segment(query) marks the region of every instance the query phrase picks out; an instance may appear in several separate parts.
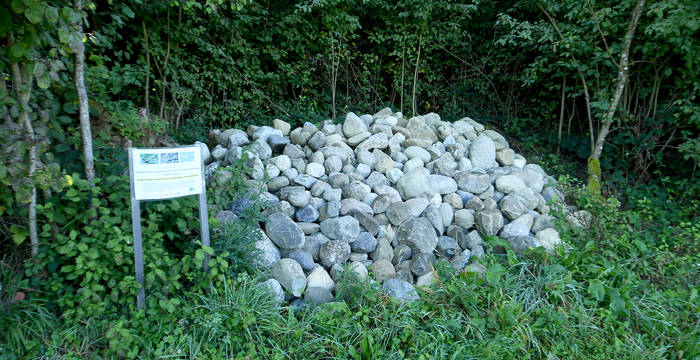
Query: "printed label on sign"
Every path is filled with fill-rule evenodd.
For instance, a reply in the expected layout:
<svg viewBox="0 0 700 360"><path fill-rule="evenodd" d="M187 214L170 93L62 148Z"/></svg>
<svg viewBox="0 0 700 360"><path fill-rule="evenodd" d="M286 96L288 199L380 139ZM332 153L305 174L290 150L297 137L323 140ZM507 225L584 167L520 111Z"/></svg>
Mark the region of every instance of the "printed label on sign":
<svg viewBox="0 0 700 360"><path fill-rule="evenodd" d="M148 200L165 199L190 195L196 195L202 193L202 166L201 151L199 146L185 147L146 149L131 148L130 166L132 173L132 186L136 200Z"/></svg>

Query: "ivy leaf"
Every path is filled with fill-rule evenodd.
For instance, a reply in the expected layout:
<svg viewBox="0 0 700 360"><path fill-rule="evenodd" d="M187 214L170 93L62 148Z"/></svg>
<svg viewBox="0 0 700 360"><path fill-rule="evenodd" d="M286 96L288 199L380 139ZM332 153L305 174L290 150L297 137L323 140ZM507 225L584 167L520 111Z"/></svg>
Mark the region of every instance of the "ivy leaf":
<svg viewBox="0 0 700 360"><path fill-rule="evenodd" d="M48 89L50 85L50 79L48 75L49 74L44 73L43 76L37 77L37 85L42 89Z"/></svg>
<svg viewBox="0 0 700 360"><path fill-rule="evenodd" d="M497 264L492 265L488 270L486 274L486 279L489 284L493 286L495 286L499 283L500 279L506 272L506 268L502 265L497 263Z"/></svg>
<svg viewBox="0 0 700 360"><path fill-rule="evenodd" d="M20 227L16 225L11 225L10 229L12 233L12 238L15 244L18 245L22 243L26 238L28 234L28 232L26 228Z"/></svg>
<svg viewBox="0 0 700 360"><path fill-rule="evenodd" d="M58 19L58 9L54 7L50 6L48 6L45 11L45 17L50 24L56 24Z"/></svg>
<svg viewBox="0 0 700 360"><path fill-rule="evenodd" d="M60 28L59 26L58 33L60 42L66 44L69 42L70 38L70 33L69 29L65 26L61 26Z"/></svg>
<svg viewBox="0 0 700 360"><path fill-rule="evenodd" d="M45 73L46 67L43 63L39 62L35 63L33 71L34 76L39 77L40 77Z"/></svg>
<svg viewBox="0 0 700 360"><path fill-rule="evenodd" d="M25 7L22 1L20 0L13 0L10 5L11 9L16 13L18 14L22 14L24 12L25 8Z"/></svg>
<svg viewBox="0 0 700 360"><path fill-rule="evenodd" d="M26 16L30 23L35 24L39 23L41 20L44 14L45 6L42 4L36 4L36 5L29 7L26 8L24 12L25 16Z"/></svg>
<svg viewBox="0 0 700 360"><path fill-rule="evenodd" d="M10 55L16 58L21 58L25 53L25 49L22 44L18 43L15 43L10 49Z"/></svg>

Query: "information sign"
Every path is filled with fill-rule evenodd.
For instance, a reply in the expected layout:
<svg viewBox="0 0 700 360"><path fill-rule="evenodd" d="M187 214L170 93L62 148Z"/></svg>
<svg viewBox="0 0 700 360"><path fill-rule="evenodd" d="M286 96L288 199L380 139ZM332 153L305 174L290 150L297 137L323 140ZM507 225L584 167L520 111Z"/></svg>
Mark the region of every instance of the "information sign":
<svg viewBox="0 0 700 360"><path fill-rule="evenodd" d="M203 177L201 151L199 146L153 149L140 149L132 148L132 163L134 196L136 200L147 200L166 199L190 195L196 195L202 192Z"/></svg>
<svg viewBox="0 0 700 360"><path fill-rule="evenodd" d="M142 310L145 306L145 294L142 233L140 219L140 201L149 200L160 200L192 195L199 195L201 238L203 246L210 246L206 192L204 174L204 166L201 155L201 148L197 145L189 146L162 148L128 148L130 174L132 222L135 270L136 280L142 285L137 297L137 308ZM203 263L204 271L208 270L209 255L206 254Z"/></svg>

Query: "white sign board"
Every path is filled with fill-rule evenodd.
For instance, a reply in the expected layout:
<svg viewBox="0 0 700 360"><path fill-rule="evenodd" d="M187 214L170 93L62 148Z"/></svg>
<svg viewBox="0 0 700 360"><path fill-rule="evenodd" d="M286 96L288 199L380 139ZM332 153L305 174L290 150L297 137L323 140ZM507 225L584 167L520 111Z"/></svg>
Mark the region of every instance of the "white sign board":
<svg viewBox="0 0 700 360"><path fill-rule="evenodd" d="M186 147L162 148L131 148L130 166L133 175L132 183L135 200L150 200L165 199L198 194L202 193L203 175L201 152L200 146L190 146Z"/></svg>
<svg viewBox="0 0 700 360"><path fill-rule="evenodd" d="M137 296L137 308L140 310L145 308L145 292L142 233L140 219L140 201L166 199L191 195L199 195L199 205L201 236L202 246L210 247L206 193L201 148L197 145L190 146L163 148L128 148L131 192L132 229L133 233L135 276L141 287ZM207 272L210 255L206 253L203 263L203 268Z"/></svg>

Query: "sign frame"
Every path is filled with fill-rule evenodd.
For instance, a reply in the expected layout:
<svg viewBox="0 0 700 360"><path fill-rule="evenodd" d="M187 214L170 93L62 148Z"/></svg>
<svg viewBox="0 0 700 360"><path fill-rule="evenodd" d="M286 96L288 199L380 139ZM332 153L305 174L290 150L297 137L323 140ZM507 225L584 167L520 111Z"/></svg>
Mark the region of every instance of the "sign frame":
<svg viewBox="0 0 700 360"><path fill-rule="evenodd" d="M204 159L201 156L201 147L197 144L192 145L156 148L142 148L128 147L128 153L129 169L132 224L133 243L135 274L137 282L141 285L137 298L137 309L141 310L145 308L145 289L144 274L143 245L141 225L141 212L140 203L143 201L154 201L167 200L198 194L187 194L167 197L159 199L137 200L135 192L134 150L152 150L196 148L200 155L201 183L201 191L199 194L199 207L201 238L203 246L210 246L210 242L208 218L208 208L206 194L206 185ZM208 265L210 258L210 254L205 254L203 262L203 268L205 272L208 271Z"/></svg>

